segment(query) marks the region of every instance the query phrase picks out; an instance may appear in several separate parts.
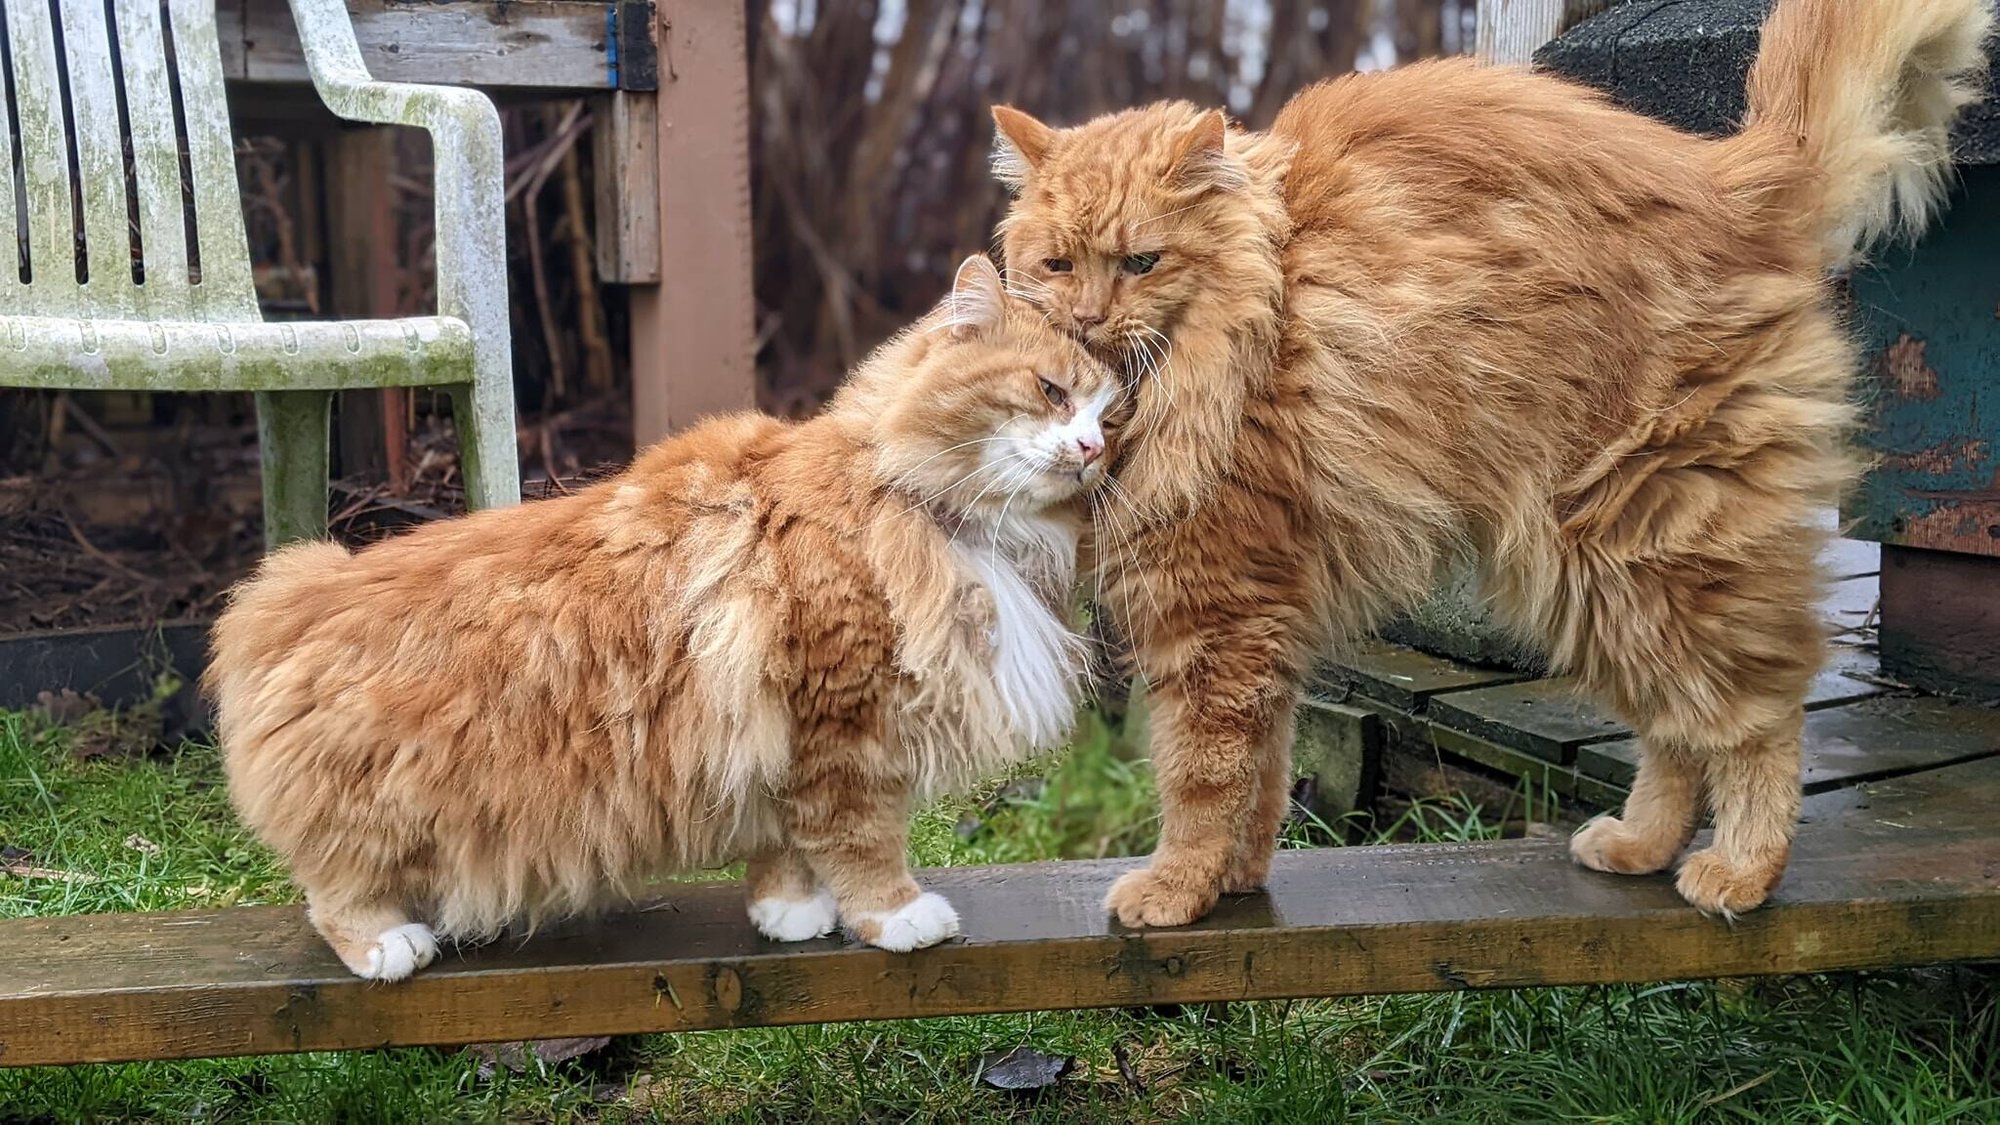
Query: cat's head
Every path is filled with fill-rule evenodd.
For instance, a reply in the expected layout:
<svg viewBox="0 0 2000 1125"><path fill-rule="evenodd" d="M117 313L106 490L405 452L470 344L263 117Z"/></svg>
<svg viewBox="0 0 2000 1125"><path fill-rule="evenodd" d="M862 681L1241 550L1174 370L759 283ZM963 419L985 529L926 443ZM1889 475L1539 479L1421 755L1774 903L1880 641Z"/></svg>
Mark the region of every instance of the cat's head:
<svg viewBox="0 0 2000 1125"><path fill-rule="evenodd" d="M1285 158L1279 142L1230 130L1222 113L1183 102L1164 102L1099 117L1074 128L1054 128L1012 107L995 106L994 173L1014 194L1001 228L1008 284L1048 310L1053 322L1104 355L1133 360L1140 370L1164 360L1175 330L1194 307L1236 294L1260 296L1276 278L1268 226L1275 202L1270 187Z"/></svg>
<svg viewBox="0 0 2000 1125"><path fill-rule="evenodd" d="M1120 376L1068 336L1050 327L1040 311L1009 295L993 262L976 254L959 266L952 290L932 313L870 356L829 407L865 419L875 433L880 471L895 487L936 507L971 514L1028 513L1072 500L1102 483L1121 421L1129 413Z"/></svg>

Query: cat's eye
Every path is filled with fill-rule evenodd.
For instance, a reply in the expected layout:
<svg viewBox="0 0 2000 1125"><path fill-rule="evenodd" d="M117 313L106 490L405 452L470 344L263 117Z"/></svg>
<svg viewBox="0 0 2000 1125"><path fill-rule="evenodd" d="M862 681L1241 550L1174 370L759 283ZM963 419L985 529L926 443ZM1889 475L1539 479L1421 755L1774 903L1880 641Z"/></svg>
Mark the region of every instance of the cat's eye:
<svg viewBox="0 0 2000 1125"><path fill-rule="evenodd" d="M1129 275L1142 275L1150 272L1159 261L1160 254L1156 252L1126 255L1122 261L1122 269Z"/></svg>
<svg viewBox="0 0 2000 1125"><path fill-rule="evenodd" d="M1044 268L1051 273L1070 273L1073 267L1071 260L1064 258L1048 258L1043 261Z"/></svg>
<svg viewBox="0 0 2000 1125"><path fill-rule="evenodd" d="M1066 406L1069 400L1069 395L1065 389L1045 378L1040 378L1039 383L1043 394L1051 404L1059 408Z"/></svg>

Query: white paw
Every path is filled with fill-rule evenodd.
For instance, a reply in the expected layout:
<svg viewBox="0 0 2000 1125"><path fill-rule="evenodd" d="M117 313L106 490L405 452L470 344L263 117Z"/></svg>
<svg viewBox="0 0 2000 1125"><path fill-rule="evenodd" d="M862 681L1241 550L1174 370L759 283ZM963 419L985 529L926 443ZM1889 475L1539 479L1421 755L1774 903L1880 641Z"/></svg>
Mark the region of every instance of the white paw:
<svg viewBox="0 0 2000 1125"><path fill-rule="evenodd" d="M862 937L871 944L890 951L903 952L934 945L957 935L960 929L959 917L944 896L933 893L924 893L901 908L891 913L864 916L868 925L855 927ZM875 936L867 936L871 928Z"/></svg>
<svg viewBox="0 0 2000 1125"><path fill-rule="evenodd" d="M791 900L775 897L762 898L749 905L749 917L758 930L769 939L781 942L802 941L832 933L838 926L837 908L833 895L823 890L809 899Z"/></svg>
<svg viewBox="0 0 2000 1125"><path fill-rule="evenodd" d="M420 923L410 923L393 928L378 935L377 943L368 950L366 970L360 974L365 979L394 982L406 979L435 960L439 950L436 936L429 927Z"/></svg>

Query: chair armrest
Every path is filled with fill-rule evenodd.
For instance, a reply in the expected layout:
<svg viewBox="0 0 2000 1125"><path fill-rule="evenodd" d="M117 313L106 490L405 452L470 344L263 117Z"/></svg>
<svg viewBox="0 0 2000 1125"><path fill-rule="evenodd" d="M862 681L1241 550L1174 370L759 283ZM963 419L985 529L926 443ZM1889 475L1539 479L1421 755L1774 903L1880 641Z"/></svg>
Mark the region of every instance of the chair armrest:
<svg viewBox="0 0 2000 1125"><path fill-rule="evenodd" d="M344 0L289 0L315 91L334 114L349 120L417 127L429 132L433 145L435 253L439 315L463 319L472 330L477 370L510 379L511 367L505 245L505 176L501 124L493 103L477 90L375 80L365 67Z"/></svg>

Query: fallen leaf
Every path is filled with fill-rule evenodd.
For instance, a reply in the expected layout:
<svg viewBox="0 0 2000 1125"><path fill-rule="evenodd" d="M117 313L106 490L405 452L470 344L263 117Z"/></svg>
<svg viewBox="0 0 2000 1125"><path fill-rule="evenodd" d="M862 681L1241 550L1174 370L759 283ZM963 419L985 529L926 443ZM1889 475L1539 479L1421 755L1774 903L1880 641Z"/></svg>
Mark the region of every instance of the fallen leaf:
<svg viewBox="0 0 2000 1125"><path fill-rule="evenodd" d="M1113 1043L1112 1054L1121 1078L1143 1097L1147 1092L1147 1087L1140 1079L1127 1051L1122 1043Z"/></svg>
<svg viewBox="0 0 2000 1125"><path fill-rule="evenodd" d="M148 702L114 712L105 710L91 712L72 724L71 753L77 760L88 761L103 759L133 759L147 757L163 744L164 724L161 706L156 702Z"/></svg>
<svg viewBox="0 0 2000 1125"><path fill-rule="evenodd" d="M1033 1092L1054 1085L1075 1067L1075 1056L1054 1056L1023 1046L1004 1052L989 1052L981 1058L977 1081L998 1089Z"/></svg>
<svg viewBox="0 0 2000 1125"><path fill-rule="evenodd" d="M53 724L64 725L73 723L102 710L102 704L94 695L78 693L71 689L65 688L58 692L42 691L37 696L31 712Z"/></svg>

